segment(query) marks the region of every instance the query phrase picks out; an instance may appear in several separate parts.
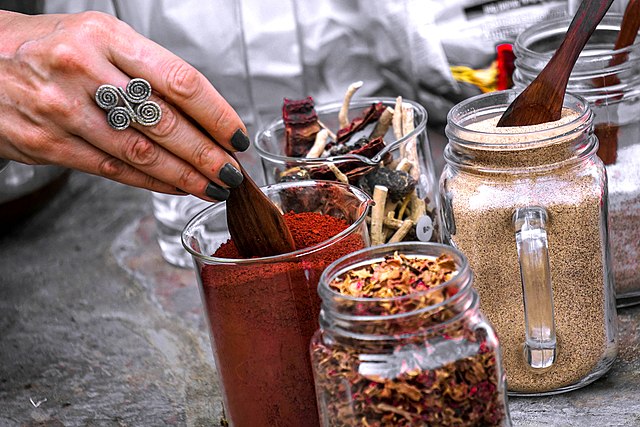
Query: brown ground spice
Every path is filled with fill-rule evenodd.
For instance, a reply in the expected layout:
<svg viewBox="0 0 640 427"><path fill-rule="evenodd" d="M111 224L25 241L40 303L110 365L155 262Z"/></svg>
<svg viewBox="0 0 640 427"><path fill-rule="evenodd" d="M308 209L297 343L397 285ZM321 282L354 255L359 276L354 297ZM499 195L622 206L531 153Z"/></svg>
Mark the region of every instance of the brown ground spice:
<svg viewBox="0 0 640 427"><path fill-rule="evenodd" d="M603 190L598 180L599 168L596 162L588 160L578 167L558 169L546 174L521 176L462 172L448 183L447 191L451 200L455 233L451 236L453 244L466 255L476 276L475 283L481 298L481 308L494 326L502 345L509 390L528 393L549 391L576 383L598 368L603 358L611 362L612 357L606 353L613 339L606 328L610 302L605 295L609 282L604 276L603 255L605 251L601 233L606 221L600 209L603 198ZM515 208L536 205L545 207L549 217L547 229L558 348L556 364L542 372L535 371L528 366L523 356L525 333L523 296L512 217ZM523 157L522 167L526 166L527 158Z"/></svg>

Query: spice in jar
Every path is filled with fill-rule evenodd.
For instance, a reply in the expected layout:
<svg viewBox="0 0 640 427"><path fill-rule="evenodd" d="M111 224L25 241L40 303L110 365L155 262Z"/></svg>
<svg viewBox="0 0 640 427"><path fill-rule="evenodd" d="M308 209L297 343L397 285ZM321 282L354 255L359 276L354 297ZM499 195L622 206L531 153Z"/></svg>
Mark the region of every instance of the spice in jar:
<svg viewBox="0 0 640 427"><path fill-rule="evenodd" d="M458 277L459 267L449 253L436 256L408 256L395 252L376 262L356 262L354 267L339 274L329 282L323 297L321 328L312 340L311 353L321 422L326 426L499 426L510 425L505 397L504 383L497 341L489 325L482 322L482 315L477 312L477 296L470 286L470 274L466 268L463 277ZM321 295L324 282L321 278Z"/></svg>
<svg viewBox="0 0 640 427"><path fill-rule="evenodd" d="M331 129L321 121L312 97L297 100L285 99L282 107L285 145L284 155L290 158L300 158L302 162L293 164L289 161L284 169L276 168L277 182L308 179L333 180L358 186L376 200L371 217L367 219L371 226L371 241L373 245L398 242L405 240L440 241L440 235L435 178L426 144L426 114L416 110L423 108L401 98L373 102L353 117L349 117L353 96L363 83L357 82L349 86L337 115L337 128ZM260 152L262 143L258 137L257 145ZM269 163L263 155L263 162Z"/></svg>
<svg viewBox="0 0 640 427"><path fill-rule="evenodd" d="M365 243L361 234L354 233L308 255L289 258L284 261L249 264L226 264L204 265L201 272L202 290L211 326L212 341L215 345L217 368L223 384L227 412L235 426L289 426L309 427L318 425L316 404L308 351L308 342L316 329L320 302L316 292L316 286L323 269L331 262L339 257L364 247ZM284 218L298 249L308 248L333 238L351 225L343 219L317 212L286 212ZM241 258L233 240L220 245L214 256L220 258Z"/></svg>
<svg viewBox="0 0 640 427"><path fill-rule="evenodd" d="M449 143L445 151L446 166L441 181L447 227L451 243L467 256L476 277L475 286L481 296L481 307L500 337L510 392L516 394L546 394L572 390L594 381L611 367L617 352L616 314L607 233L606 190L607 181L603 164L596 156L597 143L593 135L593 114L585 100L567 94L561 120L532 126L512 127L496 127L500 107L509 105L516 93L512 90L478 96L464 101L451 109L447 131ZM516 218L528 211L532 216L521 222Z"/></svg>
<svg viewBox="0 0 640 427"><path fill-rule="evenodd" d="M616 295L618 307L640 303L640 226L640 166L640 74L638 70L640 62L640 41L620 49L616 44L620 40L623 15L607 14L598 26L580 55L573 69L567 85L567 92L584 97L589 103L594 116L594 130L599 142L598 155L605 164L608 182L608 203L609 237ZM561 17L529 28L522 32L515 41L514 50L518 59L513 78L516 88L523 89L531 83L547 63L566 33L571 23L571 17Z"/></svg>

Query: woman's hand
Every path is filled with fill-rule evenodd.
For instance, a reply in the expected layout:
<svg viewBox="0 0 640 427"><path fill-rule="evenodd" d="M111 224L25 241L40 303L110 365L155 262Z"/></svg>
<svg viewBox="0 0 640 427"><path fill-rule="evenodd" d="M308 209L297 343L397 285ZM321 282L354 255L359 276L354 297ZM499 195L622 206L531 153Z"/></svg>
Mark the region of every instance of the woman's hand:
<svg viewBox="0 0 640 427"><path fill-rule="evenodd" d="M226 151L245 151L249 145L245 127L238 115L201 73L175 55L139 34L126 24L109 15L93 12L69 15L43 15L29 16L0 11L0 157L30 164L55 164L102 176L127 184L155 191L176 194L187 192L207 200L224 200L229 196L228 188L239 185L243 178L237 163ZM97 106L94 98L97 88L103 84L124 88L131 79L137 77L148 80L154 91L150 99L161 106L162 118L156 126L146 127L133 121L127 129L119 131L110 127L106 119L106 111Z"/></svg>

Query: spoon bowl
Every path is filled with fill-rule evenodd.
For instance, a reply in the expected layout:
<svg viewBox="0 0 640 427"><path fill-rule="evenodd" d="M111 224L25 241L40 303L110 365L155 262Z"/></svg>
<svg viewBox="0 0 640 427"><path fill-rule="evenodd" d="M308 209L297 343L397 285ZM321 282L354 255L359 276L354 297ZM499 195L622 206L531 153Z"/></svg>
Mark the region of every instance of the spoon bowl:
<svg viewBox="0 0 640 427"><path fill-rule="evenodd" d="M582 50L611 5L614 0L583 0L576 12L562 43L546 66L534 80L514 101L503 114L498 122L497 127L534 125L559 120L561 116L563 101L571 71Z"/></svg>
<svg viewBox="0 0 640 427"><path fill-rule="evenodd" d="M231 237L239 252L246 258L272 256L295 251L295 243L280 211L270 199L264 194L240 164L241 171L244 175L244 179L240 186L230 190L230 195L226 202L228 211L227 224Z"/></svg>

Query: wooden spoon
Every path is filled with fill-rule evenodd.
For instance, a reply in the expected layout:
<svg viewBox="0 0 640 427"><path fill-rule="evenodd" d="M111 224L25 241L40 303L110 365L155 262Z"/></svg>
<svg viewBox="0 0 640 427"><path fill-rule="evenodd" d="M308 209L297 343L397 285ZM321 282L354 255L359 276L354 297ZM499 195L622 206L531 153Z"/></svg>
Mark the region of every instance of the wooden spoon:
<svg viewBox="0 0 640 427"><path fill-rule="evenodd" d="M499 127L532 125L559 120L561 116L565 91L572 69L587 41L612 4L613 0L583 0L578 8L562 43L546 66L536 78L511 104L503 114L497 125Z"/></svg>
<svg viewBox="0 0 640 427"><path fill-rule="evenodd" d="M630 46L635 40L638 34L640 27L640 0L630 0L625 10L619 32L613 50L619 50ZM603 79L593 83L597 87L613 86L620 83L619 78L615 75L608 75ZM626 61L628 57L628 52L620 52L612 56L609 62L609 67L614 67Z"/></svg>
<svg viewBox="0 0 640 427"><path fill-rule="evenodd" d="M246 258L271 256L295 251L295 243L280 211L270 199L264 194L240 164L241 171L244 175L244 179L240 186L230 189L230 195L226 202L227 210L227 224L232 240L242 256Z"/></svg>
<svg viewBox="0 0 640 427"><path fill-rule="evenodd" d="M630 0L626 7L619 32L613 50L616 51L630 46L636 39L640 25L640 0ZM618 137L619 128L617 124L608 122L602 123L597 123L594 130L600 144L597 153L605 165L613 164L617 161ZM599 88L620 85L620 80L617 72L615 73L606 75L602 78L592 79L593 87ZM622 99L623 95L623 91L619 88L615 88L607 91L607 95L604 100L600 99L596 101L596 105L603 102L613 102ZM615 53L611 58L608 64L608 68L612 68L625 62L628 57L628 51ZM616 115L612 114L609 118Z"/></svg>

